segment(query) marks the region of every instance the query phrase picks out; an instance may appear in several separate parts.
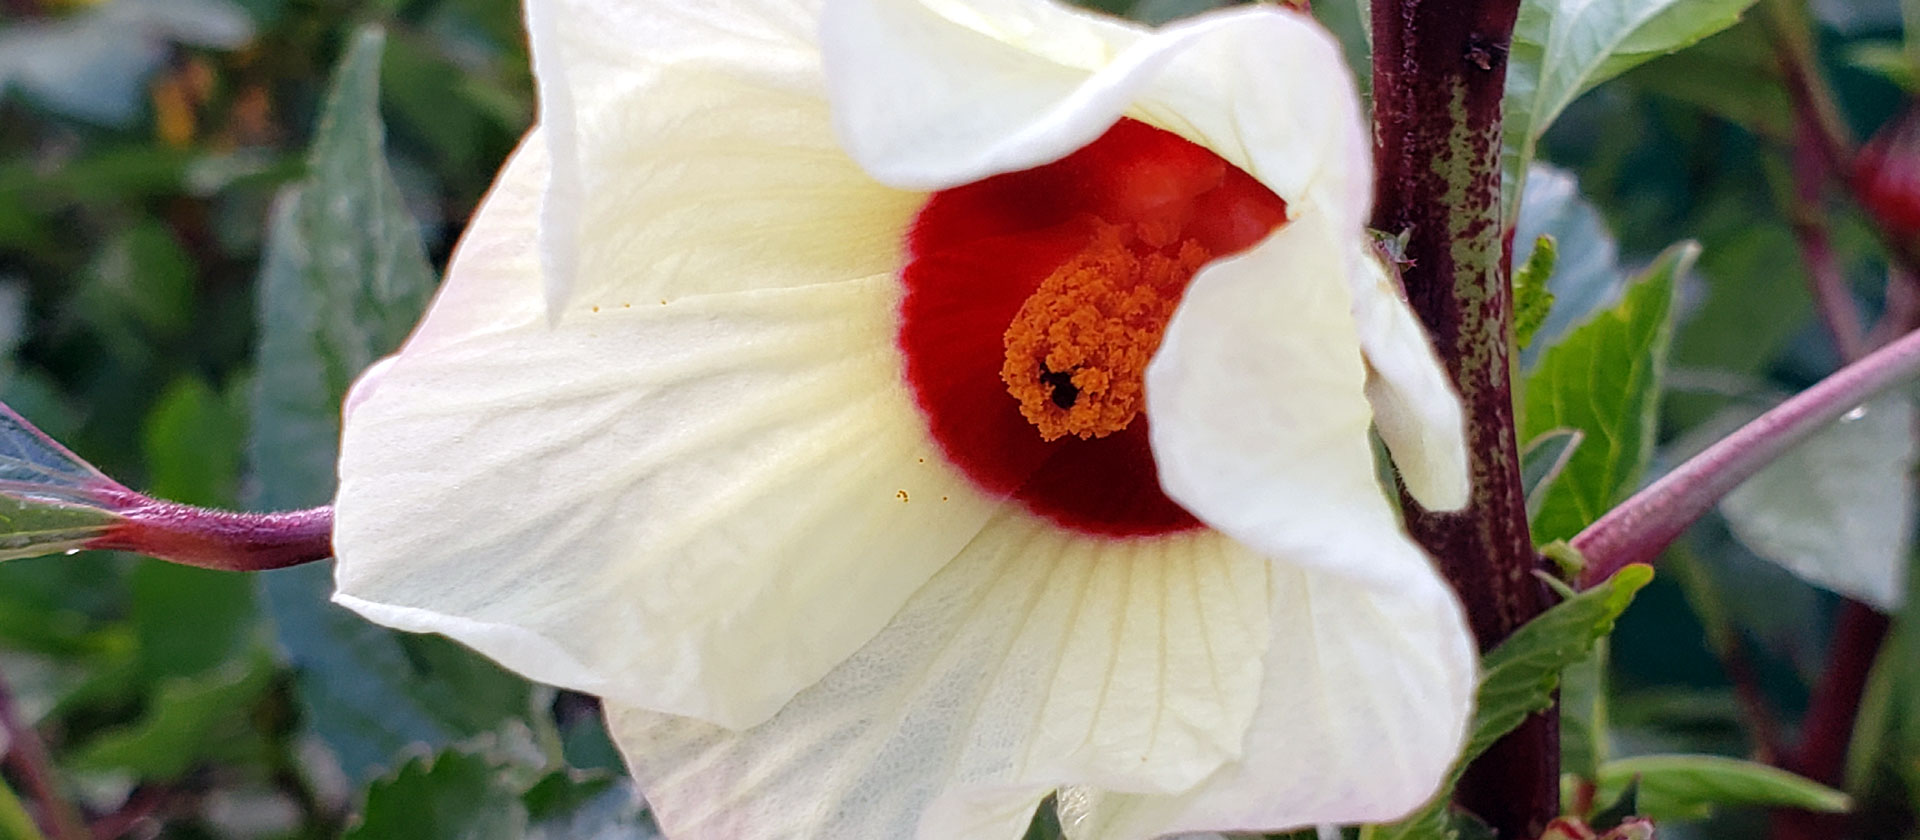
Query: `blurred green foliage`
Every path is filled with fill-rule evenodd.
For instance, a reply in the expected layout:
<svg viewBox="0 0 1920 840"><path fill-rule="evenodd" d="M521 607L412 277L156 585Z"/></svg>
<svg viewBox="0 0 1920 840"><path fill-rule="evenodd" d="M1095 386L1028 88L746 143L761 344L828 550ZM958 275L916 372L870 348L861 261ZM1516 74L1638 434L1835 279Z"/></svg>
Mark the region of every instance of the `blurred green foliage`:
<svg viewBox="0 0 1920 840"><path fill-rule="evenodd" d="M533 118L532 80L515 0L0 0L0 397L110 475L159 496L198 504L291 506L329 496L333 410L349 377L400 339L495 169ZM49 742L62 789L105 834L199 838L615 837L649 833L588 699L530 685L449 643L376 629L326 604L325 570L297 569L252 578L86 553L0 564L0 669L17 710ZM1812 216L1828 229L1847 290L1870 318L1887 307L1889 263L1865 216L1836 189L1811 206L1792 185L1794 116L1765 14L1751 10L1730 29L1672 56L1653 55L1696 39L1668 15L1608 36L1633 58L1595 66L1618 78L1573 99L1600 78L1534 75L1534 107L1514 114L1541 155L1517 201L1516 262L1545 234L1557 245L1521 373L1568 388L1595 416L1559 411L1543 391L1527 394L1528 437L1553 435L1567 472L1539 471L1551 536L1566 537L1636 484L1642 464L1668 467L1730 411L1745 411L1829 373L1840 360L1815 316L1794 227ZM1567 678L1582 767L1604 801L1632 769L1661 771L1646 800L1689 817L1726 803L1712 819L1661 826L1664 839L1753 837L1767 801L1834 802L1824 793L1741 765L1646 756L1687 751L1751 758L1768 746L1729 674L1778 712L1789 734L1819 676L1838 599L1766 564L1716 516L1696 528L1622 619L1604 654ZM1920 798L1912 622L1902 615L1869 697L1848 783L1877 837L1909 837ZM1815 3L1807 20L1853 135L1863 138L1909 106L1914 73L1898 0ZM1611 330L1645 361L1630 385L1575 377ZM1320 0L1314 8L1365 70L1364 2ZM1223 5L1215 0L1108 0L1088 4L1156 23ZM341 236L369 249L352 268L299 262L299 236ZM379 211L331 234L315 192L330 189ZM0 775L0 838L20 825L19 774ZM325 342L334 369L305 369L300 343ZM1733 21L1745 4L1706 0L1701 14ZM342 275L388 277L387 286L329 287ZM1555 55L1535 18L1524 51Z"/></svg>

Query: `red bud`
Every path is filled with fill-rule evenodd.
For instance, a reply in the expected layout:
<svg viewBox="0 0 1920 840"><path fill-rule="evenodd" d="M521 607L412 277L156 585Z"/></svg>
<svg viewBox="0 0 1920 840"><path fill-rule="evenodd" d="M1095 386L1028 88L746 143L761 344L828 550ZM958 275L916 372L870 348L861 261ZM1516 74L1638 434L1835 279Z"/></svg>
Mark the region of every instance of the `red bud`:
<svg viewBox="0 0 1920 840"><path fill-rule="evenodd" d="M1920 104L1916 104L1900 117L1885 125L1859 153L1854 162L1853 177L1856 189L1867 210L1888 233L1901 240L1920 239Z"/></svg>

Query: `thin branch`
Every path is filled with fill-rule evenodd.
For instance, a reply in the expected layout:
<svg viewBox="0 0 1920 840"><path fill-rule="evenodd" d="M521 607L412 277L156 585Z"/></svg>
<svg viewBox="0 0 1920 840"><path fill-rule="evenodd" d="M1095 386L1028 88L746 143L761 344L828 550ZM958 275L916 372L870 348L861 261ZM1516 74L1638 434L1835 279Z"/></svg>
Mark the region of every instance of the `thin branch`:
<svg viewBox="0 0 1920 840"><path fill-rule="evenodd" d="M1729 619L1709 573L1695 556L1683 549L1667 556L1668 572L1679 585L1703 627L1708 645L1719 660L1732 686L1755 745L1754 756L1756 760L1771 764L1788 751L1778 719L1764 692L1761 679L1748 657L1746 643Z"/></svg>
<svg viewBox="0 0 1920 840"><path fill-rule="evenodd" d="M1829 164L1818 147L1820 130L1811 116L1803 116L1799 121L1798 140L1793 152L1794 199L1787 211L1808 276L1809 289L1819 315L1843 361L1852 362L1865 355L1868 349L1863 317L1849 289L1831 244L1823 203Z"/></svg>
<svg viewBox="0 0 1920 840"><path fill-rule="evenodd" d="M6 764L14 770L39 808L46 833L53 840L90 840L91 836L78 809L57 790L49 754L37 733L22 720L15 705L11 691L4 678L0 676L0 733L4 733L6 750Z"/></svg>
<svg viewBox="0 0 1920 840"><path fill-rule="evenodd" d="M1788 0L1767 0L1766 11L1786 86L1797 116L1812 129L1809 139L1830 174L1843 175L1849 171L1854 152L1854 141L1818 62L1813 34L1808 25L1804 5Z"/></svg>
<svg viewBox="0 0 1920 840"><path fill-rule="evenodd" d="M1897 265L1889 266L1885 289L1885 301L1881 318L1874 326L1868 337L1869 346L1880 346L1920 326L1920 285L1915 276Z"/></svg>
<svg viewBox="0 0 1920 840"><path fill-rule="evenodd" d="M1920 332L1909 334L1827 377L1707 448L1616 507L1576 536L1571 543L1589 562L1582 576L1583 585L1594 585L1630 563L1651 561L1717 501L1788 449L1861 404L1880 391L1920 375Z"/></svg>

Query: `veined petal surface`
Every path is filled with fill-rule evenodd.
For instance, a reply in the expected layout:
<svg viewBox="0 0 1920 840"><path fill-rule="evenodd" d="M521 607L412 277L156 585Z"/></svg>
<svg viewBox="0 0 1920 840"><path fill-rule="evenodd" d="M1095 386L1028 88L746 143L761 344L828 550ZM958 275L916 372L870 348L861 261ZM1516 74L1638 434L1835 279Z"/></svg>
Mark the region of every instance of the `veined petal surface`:
<svg viewBox="0 0 1920 840"><path fill-rule="evenodd" d="M1092 141L1122 115L1137 117L1207 147L1260 180L1290 204L1292 216L1324 212L1358 235L1371 200L1371 165L1356 93L1333 38L1306 16L1268 6L1203 15L1153 32L1047 2L956 3L951 0L829 0L821 34L837 128L847 149L875 178L907 189L939 189L1056 160Z"/></svg>
<svg viewBox="0 0 1920 840"><path fill-rule="evenodd" d="M535 679L737 727L756 724L867 641L910 594L969 542L997 505L942 462L903 384L894 339L898 284L888 275L812 286L693 297L674 302L623 301L548 322L528 246L527 185L539 169L538 138L530 140L464 241L435 309L402 354L382 364L378 378L357 389L343 435L336 531L338 601L384 624L455 637Z"/></svg>
<svg viewBox="0 0 1920 840"><path fill-rule="evenodd" d="M1085 788L1061 792L1062 827L1073 840L1141 840L1184 831L1286 830L1322 823L1385 822L1401 817L1431 798L1464 742L1476 677L1476 659L1460 608L1445 585L1433 574L1394 591L1365 586L1345 577L1307 569L1281 567L1274 574L1273 636L1265 658L1266 677L1243 757L1188 792L1172 796L1140 796ZM1419 550L1395 531L1367 540L1380 550L1422 560Z"/></svg>
<svg viewBox="0 0 1920 840"><path fill-rule="evenodd" d="M1019 838L1041 797L1063 783L1145 793L1182 791L1239 757L1268 639L1269 563L1215 532L1195 532L1166 538L1109 542L1078 537L1010 510L916 595L877 638L761 727L737 733L682 718L623 708L611 714L613 731L668 835L680 840L822 837Z"/></svg>
<svg viewBox="0 0 1920 840"><path fill-rule="evenodd" d="M557 318L561 312L705 294L843 281L890 271L899 266L902 231L925 197L884 187L859 170L834 141L815 38L818 4L801 0L667 0L643 3L529 0L527 13L540 99L540 121L547 129L554 165L540 229L548 305Z"/></svg>

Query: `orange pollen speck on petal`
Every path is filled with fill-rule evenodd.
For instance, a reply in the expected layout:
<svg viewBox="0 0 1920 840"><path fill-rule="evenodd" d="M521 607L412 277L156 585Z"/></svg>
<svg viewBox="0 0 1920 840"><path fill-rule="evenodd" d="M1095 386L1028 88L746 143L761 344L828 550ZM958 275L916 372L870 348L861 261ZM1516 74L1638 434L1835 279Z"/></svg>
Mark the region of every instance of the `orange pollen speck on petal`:
<svg viewBox="0 0 1920 840"><path fill-rule="evenodd" d="M1000 376L1019 403L1021 413L1048 442L1071 434L1083 439L1104 437L1126 428L1144 409L1144 374L1190 277L1213 256L1197 240L1180 238L1166 225L1097 223L1089 243L1046 278L1023 303L1004 333L1005 359Z"/></svg>

